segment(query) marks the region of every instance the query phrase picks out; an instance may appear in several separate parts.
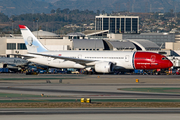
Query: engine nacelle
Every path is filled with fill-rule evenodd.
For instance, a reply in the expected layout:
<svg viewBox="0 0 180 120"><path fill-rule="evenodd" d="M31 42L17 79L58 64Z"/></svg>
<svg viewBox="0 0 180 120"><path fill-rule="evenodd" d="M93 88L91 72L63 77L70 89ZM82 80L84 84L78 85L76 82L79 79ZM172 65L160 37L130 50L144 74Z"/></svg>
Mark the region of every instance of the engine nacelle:
<svg viewBox="0 0 180 120"><path fill-rule="evenodd" d="M0 64L0 68L7 68L7 64L1 63Z"/></svg>
<svg viewBox="0 0 180 120"><path fill-rule="evenodd" d="M96 63L95 66L95 71L99 73L109 73L113 71L113 63L109 62L102 62L100 63Z"/></svg>

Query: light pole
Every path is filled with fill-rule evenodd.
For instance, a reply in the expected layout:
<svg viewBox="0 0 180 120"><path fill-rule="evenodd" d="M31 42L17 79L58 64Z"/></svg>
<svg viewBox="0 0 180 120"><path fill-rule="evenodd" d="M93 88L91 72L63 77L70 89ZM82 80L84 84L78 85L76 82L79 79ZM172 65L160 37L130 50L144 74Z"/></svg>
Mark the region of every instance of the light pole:
<svg viewBox="0 0 180 120"><path fill-rule="evenodd" d="M33 31L35 31L35 27L34 22L35 24L35 19L33 19Z"/></svg>
<svg viewBox="0 0 180 120"><path fill-rule="evenodd" d="M12 19L12 34L14 34L13 27L13 25L14 21Z"/></svg>
<svg viewBox="0 0 180 120"><path fill-rule="evenodd" d="M37 23L37 39L38 37L38 21L39 19L38 18L36 19Z"/></svg>
<svg viewBox="0 0 180 120"><path fill-rule="evenodd" d="M84 31L84 22L87 20L83 19L82 21L83 27L82 31Z"/></svg>

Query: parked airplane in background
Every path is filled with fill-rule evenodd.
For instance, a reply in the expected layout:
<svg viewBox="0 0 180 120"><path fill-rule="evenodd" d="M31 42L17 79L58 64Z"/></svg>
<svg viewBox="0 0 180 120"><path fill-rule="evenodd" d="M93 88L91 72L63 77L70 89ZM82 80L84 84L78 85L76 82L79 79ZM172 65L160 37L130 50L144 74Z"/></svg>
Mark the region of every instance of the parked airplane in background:
<svg viewBox="0 0 180 120"><path fill-rule="evenodd" d="M22 67L23 67L27 66L29 62L26 60L19 58L12 58L4 57L0 57L0 68L8 68L12 70L17 70L21 68Z"/></svg>
<svg viewBox="0 0 180 120"><path fill-rule="evenodd" d="M160 69L169 68L173 65L170 60L169 60L164 56L156 53L148 52L126 51L48 51L31 32L27 27L23 25L19 25L23 37L28 51L28 56L32 56L29 60L29 61L48 66L59 68L75 68L80 69L84 68L87 70L94 69L96 72L101 73L110 73L114 70L135 69Z"/></svg>

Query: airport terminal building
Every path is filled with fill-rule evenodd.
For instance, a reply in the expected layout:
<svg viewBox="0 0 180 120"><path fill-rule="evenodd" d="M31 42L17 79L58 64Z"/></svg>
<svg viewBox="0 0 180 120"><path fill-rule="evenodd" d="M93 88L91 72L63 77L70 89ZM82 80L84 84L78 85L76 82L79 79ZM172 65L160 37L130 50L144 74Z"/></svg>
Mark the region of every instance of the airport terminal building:
<svg viewBox="0 0 180 120"><path fill-rule="evenodd" d="M140 50L145 51L154 50L158 50L160 49L159 46L152 42L148 40L143 39L139 40L135 39L129 39L123 40L106 38L98 39L88 39L88 37L86 37L86 35L78 33L73 33L66 35L68 36L60 37L56 34L50 32L44 31L40 30L42 31L38 31L32 32L47 49L52 50L58 51L59 50L73 50L92 51L102 51L106 50L121 51L135 51ZM0 54L5 56L9 54L27 54L27 49L25 45L24 41L21 35L20 34L18 35L7 35L3 37L0 38L1 45L0 50Z"/></svg>
<svg viewBox="0 0 180 120"><path fill-rule="evenodd" d="M125 39L146 39L151 41L155 43L163 49L165 49L165 43L168 42L175 42L176 40L176 34L174 33L142 33L140 34L122 34L122 38Z"/></svg>
<svg viewBox="0 0 180 120"><path fill-rule="evenodd" d="M109 30L110 33L139 33L139 16L115 16L99 15L101 16L96 16L95 21L95 29L98 30Z"/></svg>
<svg viewBox="0 0 180 120"><path fill-rule="evenodd" d="M118 34L110 33L106 30L99 31L97 34L106 34L106 38L100 38L92 37L91 39L91 35L96 35L96 33L87 34L79 33L70 33L63 37L61 37L58 35L54 33L49 32L40 30L41 31L34 31L33 33L47 49L52 50L79 50L94 51L113 50L118 51L116 50L123 51L127 50L134 51L149 51L158 52L162 49L166 48L167 46L168 51L167 55L169 56L173 55L172 51L176 50L178 54L179 44L178 40L180 40L173 34L154 34L150 33L146 34L139 35L141 34ZM26 54L27 52L26 45L25 47L24 41L21 35L20 34L18 35L7 35L0 38L0 43L1 41L0 47L0 54L5 56L8 54ZM162 47L165 46L166 44L166 47Z"/></svg>
<svg viewBox="0 0 180 120"><path fill-rule="evenodd" d="M157 44L161 49L165 49L180 50L179 43L180 39L179 34L175 33L140 33L139 30L139 16L123 16L125 15L114 16L100 15L95 17L95 29L94 34L92 33L88 35L88 34L86 35L92 37L105 38L107 37L113 39L119 39L123 40L128 39L137 39L135 40L141 39L145 39L153 42Z"/></svg>

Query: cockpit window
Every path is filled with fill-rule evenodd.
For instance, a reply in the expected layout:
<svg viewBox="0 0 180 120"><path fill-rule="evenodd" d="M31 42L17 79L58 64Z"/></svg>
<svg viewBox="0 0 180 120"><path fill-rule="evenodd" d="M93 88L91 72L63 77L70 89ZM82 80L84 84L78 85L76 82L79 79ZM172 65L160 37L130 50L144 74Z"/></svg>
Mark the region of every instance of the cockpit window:
<svg viewBox="0 0 180 120"><path fill-rule="evenodd" d="M167 57L163 57L162 60L168 60L168 58Z"/></svg>

